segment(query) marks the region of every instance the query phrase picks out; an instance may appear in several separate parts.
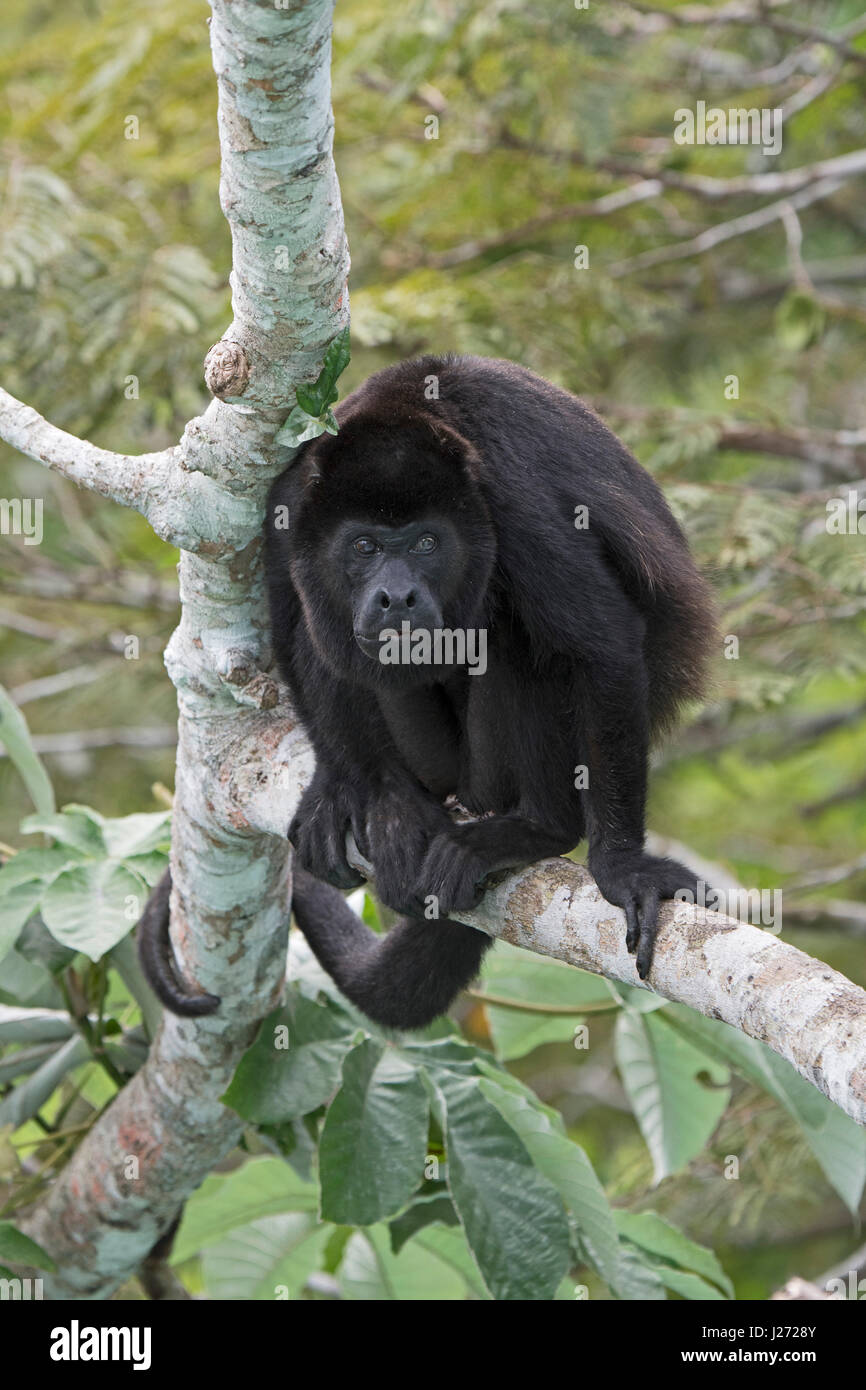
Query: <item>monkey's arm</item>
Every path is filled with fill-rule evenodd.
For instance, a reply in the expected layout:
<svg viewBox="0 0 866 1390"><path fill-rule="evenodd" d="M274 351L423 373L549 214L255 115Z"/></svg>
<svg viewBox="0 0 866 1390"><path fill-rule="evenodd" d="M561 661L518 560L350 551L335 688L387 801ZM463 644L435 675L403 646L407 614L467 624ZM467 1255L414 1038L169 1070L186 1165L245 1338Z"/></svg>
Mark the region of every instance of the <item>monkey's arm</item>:
<svg viewBox="0 0 866 1390"><path fill-rule="evenodd" d="M287 833L302 866L316 878L345 890L359 885L365 880L346 862L346 832L351 831L361 852L375 867L377 894L385 904L401 912L418 908L413 890L419 868L431 839L450 823L440 803L420 783L406 765L372 692L339 679L322 665L301 625L295 631L291 652L286 650L281 668L287 678L316 755L316 768L311 784L304 793Z"/></svg>
<svg viewBox="0 0 866 1390"><path fill-rule="evenodd" d="M639 652L633 659L612 662L605 670L588 670L582 678L588 777L587 800L588 866L606 900L624 909L627 921L627 949L636 956L637 971L642 980L649 974L656 934L659 900L673 898L679 891L697 892L696 874L675 860L648 855L644 849L649 727L645 668Z"/></svg>

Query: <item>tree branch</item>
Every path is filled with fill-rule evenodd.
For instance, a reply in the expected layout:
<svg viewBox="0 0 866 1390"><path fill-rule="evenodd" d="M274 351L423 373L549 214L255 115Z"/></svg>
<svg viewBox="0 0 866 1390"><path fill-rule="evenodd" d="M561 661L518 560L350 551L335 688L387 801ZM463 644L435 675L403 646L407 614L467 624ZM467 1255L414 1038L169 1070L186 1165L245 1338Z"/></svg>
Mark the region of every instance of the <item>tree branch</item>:
<svg viewBox="0 0 866 1390"><path fill-rule="evenodd" d="M579 167L642 180L656 180L666 188L687 192L703 199L714 201L743 196L794 193L825 178L851 179L866 172L866 149L860 149L793 169L722 177L682 171L668 168L649 168L615 157L591 159L578 150L564 150L543 146L525 139L506 128L500 133L500 142L503 146L556 161L564 160Z"/></svg>
<svg viewBox="0 0 866 1390"><path fill-rule="evenodd" d="M727 25L767 29L804 40L809 43L829 47L847 60L866 65L866 53L851 47L847 40L862 32L862 16L835 33L829 33L777 13L778 8L788 0L769 0L769 3L743 4L736 0L721 6L698 4L685 4L670 10L665 10L634 0L629 0L628 8L638 18L645 17L651 20L657 29L706 25L716 27Z"/></svg>
<svg viewBox="0 0 866 1390"><path fill-rule="evenodd" d="M139 455L117 454L80 439L45 420L38 412L0 388L0 439L78 485L142 513L159 537L172 545L196 553L202 550L213 556L243 548L259 530L259 509L247 506L246 527L237 528L239 502L192 460L194 453L186 436L182 444L161 452Z"/></svg>
<svg viewBox="0 0 866 1390"><path fill-rule="evenodd" d="M625 913L605 902L587 870L565 859L551 859L510 875L489 889L477 911L455 914L457 919L522 948L551 957L638 988L650 988L671 1001L683 1003L709 1017L724 1021L768 1045L857 1122L866 1123L866 993L835 971L768 932L714 912L680 903L663 905L649 984L638 979L634 959L625 949ZM282 741L275 746L273 728L267 742L235 747L220 782L221 814L248 830L283 835L310 775L309 750L297 726L286 725ZM349 856L361 873L371 869L356 850Z"/></svg>
<svg viewBox="0 0 866 1390"><path fill-rule="evenodd" d="M695 429L708 425L717 430L716 450L755 453L800 460L821 466L845 481L853 481L866 459L866 429L825 430L794 427L784 429L745 420L700 416L696 413L676 408L665 409L654 406L630 405L615 401L596 398L590 402L599 412L624 420L662 424L669 422L694 423Z"/></svg>
<svg viewBox="0 0 866 1390"><path fill-rule="evenodd" d="M152 1043L148 1060L95 1125L26 1224L55 1260L60 1273L44 1280L47 1298L105 1297L135 1272L192 1191L239 1138L243 1122L219 1100L262 1017L274 1007L283 987L288 929L286 841L248 831L218 814L219 782L234 747L254 733L264 747L273 735L272 722L253 707L269 703L272 684L254 674L266 662L269 637L261 567L261 527L267 488L288 457L272 440L294 401L294 385L317 376L325 348L346 324L348 260L331 146L330 51L332 0L309 0L286 9L254 0L212 0L211 43L219 87L219 124L222 161L221 199L233 233L234 322L207 363L208 381L230 400L214 399L202 419L190 422L179 447L176 510L167 509L171 538L180 545L181 622L165 654L180 710L172 853L172 937L185 977L224 996L220 1013L197 1021L166 1016ZM99 484L97 462L104 463L120 501L131 494L119 484L117 459L84 445L81 470ZM56 461L78 443L47 426ZM39 431L45 426L32 411L22 417Z"/></svg>
<svg viewBox="0 0 866 1390"><path fill-rule="evenodd" d="M459 265L495 250L518 244L561 222L607 216L622 209L658 196L663 190L662 181L653 177L585 203L569 205L553 209L530 219L511 230L466 242L437 253L425 254L414 259L422 259L425 266L437 269L448 268Z"/></svg>
<svg viewBox="0 0 866 1390"><path fill-rule="evenodd" d="M175 465L175 449L135 456L117 454L84 441L49 423L33 409L0 388L0 437L16 449L79 485L141 512L161 536L164 532L165 490L171 479Z"/></svg>
<svg viewBox="0 0 866 1390"><path fill-rule="evenodd" d="M269 481L287 461L272 441L300 382L315 378L324 348L345 325L347 260L331 141L329 72L331 0L312 0L284 9L255 0L212 0L212 49L218 81L223 207L232 230L234 321L208 362L208 381L218 396L201 420L189 423L179 450L148 457L166 490L161 492L147 466L78 442L8 396L7 427L16 446L105 495L142 509L161 534L181 546L182 621L165 654L180 710L173 844L172 940L184 977L224 999L219 1014L195 1020L164 1017L145 1064L92 1129L26 1225L61 1271L44 1279L48 1297L105 1297L137 1269L192 1190L239 1138L243 1123L219 1100L258 1024L280 997L285 969L288 907L286 826L312 773L311 747L291 712L265 713L270 689L252 673L267 662L268 636L260 560L260 521ZM685 907L680 923L664 918L652 979L659 992L761 1037L849 1113L863 1119L866 1103L866 995L827 967L760 931ZM633 959L625 953L622 914L602 900L585 870L556 859L508 877L466 921L518 944L638 986ZM598 200L595 216L656 194L657 181Z"/></svg>
<svg viewBox="0 0 866 1390"><path fill-rule="evenodd" d="M821 179L789 197L766 205L734 219L709 227L693 238L656 248L608 266L606 272L614 278L662 264L703 254L728 241L763 228L782 218L790 208L798 210L837 192L843 181L837 177Z"/></svg>

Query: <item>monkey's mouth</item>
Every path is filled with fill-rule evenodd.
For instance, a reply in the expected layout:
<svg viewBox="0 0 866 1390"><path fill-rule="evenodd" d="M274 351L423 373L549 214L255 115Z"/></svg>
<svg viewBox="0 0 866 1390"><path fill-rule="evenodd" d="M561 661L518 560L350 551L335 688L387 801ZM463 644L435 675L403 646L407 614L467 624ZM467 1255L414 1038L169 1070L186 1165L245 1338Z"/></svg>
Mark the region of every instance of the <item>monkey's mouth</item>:
<svg viewBox="0 0 866 1390"><path fill-rule="evenodd" d="M366 657L377 660L382 649L382 642L380 633L369 634L357 631L353 634L357 644Z"/></svg>

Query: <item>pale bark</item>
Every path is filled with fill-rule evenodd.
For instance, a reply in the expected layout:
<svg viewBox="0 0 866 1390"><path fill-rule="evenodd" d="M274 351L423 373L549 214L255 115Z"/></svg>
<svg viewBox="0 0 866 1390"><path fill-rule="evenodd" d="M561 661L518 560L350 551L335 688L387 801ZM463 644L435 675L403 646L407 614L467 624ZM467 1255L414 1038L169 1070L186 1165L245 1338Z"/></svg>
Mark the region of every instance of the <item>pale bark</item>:
<svg viewBox="0 0 866 1390"><path fill-rule="evenodd" d="M647 988L712 1018L722 1020L765 1043L855 1120L866 1125L866 993L821 961L815 960L770 932L716 912L681 903L663 904L653 966L647 984L638 978L633 957L625 950L625 914L604 900L587 870L565 859L551 859L512 874L487 892L479 909L454 917L515 945L640 988ZM287 720L282 740L262 750L255 739L239 758L237 747L220 783L221 814L242 828L278 834L291 815L311 772L307 751L294 724ZM371 869L355 851L350 857L363 873ZM716 874L708 881L719 887Z"/></svg>
<svg viewBox="0 0 866 1390"><path fill-rule="evenodd" d="M135 1271L189 1194L241 1135L241 1120L219 1100L260 1019L273 1007L283 986L288 926L288 858L284 824L276 836L245 829L215 813L215 787L236 743L255 731L269 738L256 711L274 703L276 686L258 671L270 660L261 567L261 527L266 489L290 456L272 440L294 402L294 387L317 376L324 350L346 323L348 266L338 188L331 154L330 39L332 0L311 0L287 10L253 0L214 0L211 37L218 84L222 168L221 199L234 240L233 321L223 341L234 346L209 355L208 379L213 389L233 392L230 403L214 399L202 418L190 423L177 450L131 460L74 440L7 397L0 435L83 485L141 509L162 536L180 545L181 622L167 650L167 667L177 688L180 715L172 857L175 890L171 930L185 975L224 997L219 1015L196 1022L165 1016L146 1063L83 1143L27 1226L52 1254L62 1273L46 1280L46 1297L105 1297ZM242 355L244 373L224 369Z"/></svg>

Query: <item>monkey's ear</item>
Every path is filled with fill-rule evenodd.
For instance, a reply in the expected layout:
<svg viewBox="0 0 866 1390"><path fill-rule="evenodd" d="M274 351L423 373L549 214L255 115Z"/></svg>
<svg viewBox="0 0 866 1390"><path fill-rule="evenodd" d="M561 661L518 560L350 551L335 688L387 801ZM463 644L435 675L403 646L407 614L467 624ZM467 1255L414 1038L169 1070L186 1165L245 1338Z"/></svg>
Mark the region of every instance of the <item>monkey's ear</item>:
<svg viewBox="0 0 866 1390"><path fill-rule="evenodd" d="M481 457L475 446L458 431L448 424L425 411L421 418L423 424L432 436L437 446L444 455L464 467L471 477L478 478L481 464Z"/></svg>

